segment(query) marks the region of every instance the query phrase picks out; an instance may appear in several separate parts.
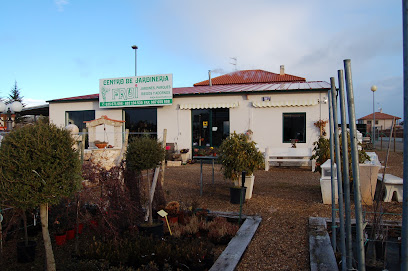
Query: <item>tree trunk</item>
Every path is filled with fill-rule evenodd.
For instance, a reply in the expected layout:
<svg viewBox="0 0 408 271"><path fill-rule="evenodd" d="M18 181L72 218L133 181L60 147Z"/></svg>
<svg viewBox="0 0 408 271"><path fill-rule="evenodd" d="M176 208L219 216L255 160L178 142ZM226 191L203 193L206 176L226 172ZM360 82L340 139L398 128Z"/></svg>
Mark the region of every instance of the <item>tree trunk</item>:
<svg viewBox="0 0 408 271"><path fill-rule="evenodd" d="M148 199L148 206L149 216L148 220L149 224L152 224L153 222L152 205L152 201L150 197L151 192L150 191L151 188L149 176L149 172L147 169L147 186L148 190L147 188L148 196L147 195Z"/></svg>
<svg viewBox="0 0 408 271"><path fill-rule="evenodd" d="M28 246L28 238L27 223L26 210L23 209L22 211L22 215L24 226L24 231L25 241L25 245Z"/></svg>
<svg viewBox="0 0 408 271"><path fill-rule="evenodd" d="M46 260L47 271L56 271L56 267L55 262L51 241L49 233L48 224L48 211L47 204L41 204L40 207L40 213L42 228L43 239L45 248Z"/></svg>

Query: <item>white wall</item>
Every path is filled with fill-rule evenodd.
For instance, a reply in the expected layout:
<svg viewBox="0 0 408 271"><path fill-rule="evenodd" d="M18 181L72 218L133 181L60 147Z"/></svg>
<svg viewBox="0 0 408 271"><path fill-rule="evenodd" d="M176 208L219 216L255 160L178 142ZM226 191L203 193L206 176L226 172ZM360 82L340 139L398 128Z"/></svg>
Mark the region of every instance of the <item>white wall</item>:
<svg viewBox="0 0 408 271"><path fill-rule="evenodd" d="M327 92L323 91L321 92L293 93L280 94L272 93L241 95L211 95L175 97L172 105L159 107L157 111L157 129L158 137L161 141L163 137L163 130L167 128L167 142L176 143L176 149L188 148L191 149L192 133L191 128L191 110L180 109L180 104L228 103L235 102L239 102L239 106L235 108L230 108L230 132L244 133L250 128L253 132L253 140L258 143L259 148L263 151L265 147L290 147L290 143L282 143L282 130L283 126L282 121L282 113L302 112L306 113L306 143L298 143L298 147L312 147L314 141L318 139L319 133L319 129L312 124L319 119L328 120L328 104L321 103L311 106L289 107L254 108L252 102L260 102L263 96L271 97L271 101L314 100L318 100L322 101L323 97L327 97ZM97 101L89 102L50 103L50 121L58 125L65 126L65 111L86 110L95 110L95 117L98 118L106 114L110 119L122 120L122 109L99 109Z"/></svg>

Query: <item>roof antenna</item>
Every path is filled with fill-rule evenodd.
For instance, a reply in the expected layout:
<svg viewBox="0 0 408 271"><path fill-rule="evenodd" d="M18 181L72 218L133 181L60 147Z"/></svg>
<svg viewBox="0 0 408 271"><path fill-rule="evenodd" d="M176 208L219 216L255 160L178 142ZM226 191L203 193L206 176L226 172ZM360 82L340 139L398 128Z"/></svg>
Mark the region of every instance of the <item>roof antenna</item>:
<svg viewBox="0 0 408 271"><path fill-rule="evenodd" d="M231 59L235 62L233 63L229 63L235 66L234 69L235 67L235 71L237 71L237 57L230 57L230 59Z"/></svg>

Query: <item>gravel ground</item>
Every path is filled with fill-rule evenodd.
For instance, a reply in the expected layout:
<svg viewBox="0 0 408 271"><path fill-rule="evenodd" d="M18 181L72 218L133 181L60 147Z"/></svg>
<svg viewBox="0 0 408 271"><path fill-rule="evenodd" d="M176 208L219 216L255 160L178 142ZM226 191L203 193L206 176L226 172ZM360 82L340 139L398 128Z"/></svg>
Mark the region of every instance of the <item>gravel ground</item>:
<svg viewBox="0 0 408 271"><path fill-rule="evenodd" d="M252 199L246 201L243 207L243 212L248 215L260 215L263 220L236 270L310 270L308 243L307 223L310 216L331 217L331 206L322 204L319 180L321 174L311 172L310 168L274 167L267 172L260 170L255 172L255 183ZM223 179L219 165L215 165L215 183L212 185L212 169L210 164L203 165L204 179L203 194L200 198L200 164L196 163L179 167L166 167L164 189L167 201L176 200L186 207L191 206L192 202L197 201L201 207L216 211L230 211L239 212L239 205L234 205L229 202L229 188L232 184L227 180ZM402 153L395 153L391 152L388 163L387 173L402 177L402 164L403 158ZM402 203L384 203L385 211L389 212L402 213ZM386 151L377 151L380 160L384 166ZM386 219L401 220L401 215L387 216ZM370 211L371 207L364 207L365 210Z"/></svg>

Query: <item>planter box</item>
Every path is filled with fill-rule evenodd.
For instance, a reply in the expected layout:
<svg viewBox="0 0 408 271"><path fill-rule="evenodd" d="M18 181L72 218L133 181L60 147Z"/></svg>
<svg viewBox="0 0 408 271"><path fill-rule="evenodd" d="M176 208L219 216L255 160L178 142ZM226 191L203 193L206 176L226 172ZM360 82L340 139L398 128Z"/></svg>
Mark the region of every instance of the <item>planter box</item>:
<svg viewBox="0 0 408 271"><path fill-rule="evenodd" d="M328 159L326 162L321 165L321 174L320 183L322 196L323 204L332 204L332 198L331 193L332 195L331 182L331 159ZM337 173L336 164L334 164L333 167L334 178L335 190L335 204L339 203L338 202L338 190L337 177Z"/></svg>
<svg viewBox="0 0 408 271"><path fill-rule="evenodd" d="M244 187L246 187L246 190L245 199L251 199L252 197L254 182L255 177L252 173L252 175L248 176L245 177L245 182ZM239 179L239 183L237 180L234 181L234 185L237 186L237 187L242 185L242 177L240 177Z"/></svg>
<svg viewBox="0 0 408 271"><path fill-rule="evenodd" d="M365 205L373 205L374 196L376 189L378 172L381 166L377 164L359 164L360 180L360 189L362 204ZM330 158L321 166L322 170L322 176L320 180L321 189L323 202L325 204L331 204L331 188L330 165ZM338 204L338 189L336 171L336 163L333 169L335 177L335 203Z"/></svg>
<svg viewBox="0 0 408 271"><path fill-rule="evenodd" d="M182 164L187 164L188 159L189 155L188 153L181 153Z"/></svg>
<svg viewBox="0 0 408 271"><path fill-rule="evenodd" d="M167 166L170 167L181 166L181 161L167 161Z"/></svg>
<svg viewBox="0 0 408 271"><path fill-rule="evenodd" d="M380 168L380 166L375 164L359 164L360 187L361 196L362 204L365 205L372 205L374 200L374 197L376 189L378 173Z"/></svg>

